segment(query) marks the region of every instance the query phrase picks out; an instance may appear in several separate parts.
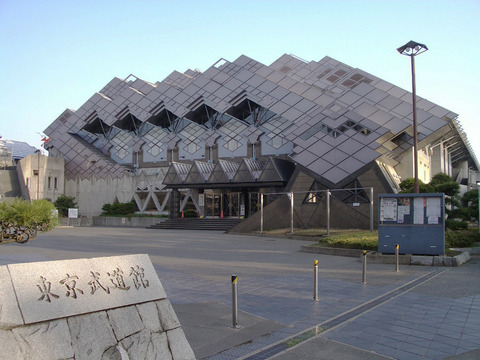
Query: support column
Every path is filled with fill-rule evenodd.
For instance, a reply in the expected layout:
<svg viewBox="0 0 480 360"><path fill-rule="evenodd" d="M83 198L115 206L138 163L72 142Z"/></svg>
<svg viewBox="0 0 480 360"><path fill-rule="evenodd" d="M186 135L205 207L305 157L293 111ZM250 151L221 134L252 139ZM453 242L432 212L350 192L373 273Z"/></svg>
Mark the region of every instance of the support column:
<svg viewBox="0 0 480 360"><path fill-rule="evenodd" d="M177 189L173 189L171 193L170 202L170 219L175 219L179 217L180 209L180 193Z"/></svg>

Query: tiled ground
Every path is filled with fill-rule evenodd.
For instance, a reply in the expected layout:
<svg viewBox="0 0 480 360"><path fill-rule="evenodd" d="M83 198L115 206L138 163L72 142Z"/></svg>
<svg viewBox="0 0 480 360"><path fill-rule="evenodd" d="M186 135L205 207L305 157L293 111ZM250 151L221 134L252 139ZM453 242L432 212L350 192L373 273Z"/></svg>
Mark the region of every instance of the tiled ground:
<svg viewBox="0 0 480 360"><path fill-rule="evenodd" d="M379 287L332 279L320 279L319 302L313 301L312 284L312 276L280 276L273 278L253 278L239 281L239 309L286 325L285 328L247 344L210 357L211 360L236 359L243 357L251 359L269 358L279 351L274 344L327 321L338 315L359 307L358 311L346 317L344 323L320 335L327 338L398 359L443 359L449 356L480 348L480 295L476 295L457 299L420 294L409 291L402 291L393 299L379 299L380 303L371 308L360 306L401 286L415 278L406 278L386 286ZM188 276L180 272L164 269L162 281L173 304L207 301L218 301L229 305L231 301L230 287L215 282ZM263 356L249 354L263 350L270 350L271 354Z"/></svg>

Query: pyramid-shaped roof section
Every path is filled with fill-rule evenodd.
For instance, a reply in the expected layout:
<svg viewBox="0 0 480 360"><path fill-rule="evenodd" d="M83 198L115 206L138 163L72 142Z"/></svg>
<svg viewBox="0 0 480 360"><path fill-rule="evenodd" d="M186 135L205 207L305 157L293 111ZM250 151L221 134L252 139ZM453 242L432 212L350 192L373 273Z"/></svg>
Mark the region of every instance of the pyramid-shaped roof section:
<svg viewBox="0 0 480 360"><path fill-rule="evenodd" d="M166 185L177 185L185 183L187 177L189 173L192 166L191 164L181 163L177 162L173 162L169 168L165 176L164 183Z"/></svg>
<svg viewBox="0 0 480 360"><path fill-rule="evenodd" d="M225 160L219 159L215 165L211 175L209 179L209 183L220 184L232 182L235 175L240 165L239 163Z"/></svg>
<svg viewBox="0 0 480 360"><path fill-rule="evenodd" d="M290 161L272 157L270 157L263 170L259 178L259 181L264 182L288 182L296 166Z"/></svg>
<svg viewBox="0 0 480 360"><path fill-rule="evenodd" d="M204 183L208 182L216 165L212 163L198 161L194 161L194 162L185 181L186 184L193 184Z"/></svg>
<svg viewBox="0 0 480 360"><path fill-rule="evenodd" d="M255 182L259 179L262 172L265 166L265 162L258 161L251 159L243 159L233 179L234 182L243 183Z"/></svg>

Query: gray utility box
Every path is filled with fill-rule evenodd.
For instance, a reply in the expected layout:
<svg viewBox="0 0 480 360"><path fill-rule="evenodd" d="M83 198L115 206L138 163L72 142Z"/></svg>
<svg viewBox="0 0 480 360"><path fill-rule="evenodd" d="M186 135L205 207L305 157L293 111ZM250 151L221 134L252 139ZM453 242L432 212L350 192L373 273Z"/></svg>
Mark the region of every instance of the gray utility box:
<svg viewBox="0 0 480 360"><path fill-rule="evenodd" d="M378 233L378 252L387 254L391 254L395 253L395 245L399 244L399 253L404 254L433 255L443 255L445 251L445 197L443 193L423 193L419 194L380 194L378 197L379 210Z"/></svg>

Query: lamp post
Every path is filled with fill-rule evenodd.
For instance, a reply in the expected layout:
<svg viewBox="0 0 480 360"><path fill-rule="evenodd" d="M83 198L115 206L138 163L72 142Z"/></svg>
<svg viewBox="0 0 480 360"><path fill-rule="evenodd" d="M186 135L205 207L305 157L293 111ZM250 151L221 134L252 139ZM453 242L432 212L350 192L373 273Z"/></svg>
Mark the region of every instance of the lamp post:
<svg viewBox="0 0 480 360"><path fill-rule="evenodd" d="M414 57L428 50L427 46L416 42L411 40L406 44L398 48L397 50L400 54L408 56L411 58L412 89L413 115L413 122L414 156L414 193L419 193L418 170L418 143L417 130L416 107L416 96L415 73L415 66Z"/></svg>
<svg viewBox="0 0 480 360"><path fill-rule="evenodd" d="M477 181L476 184L477 184L478 194L478 209L479 215L478 213L479 217L478 222L479 232L480 234L480 181Z"/></svg>

